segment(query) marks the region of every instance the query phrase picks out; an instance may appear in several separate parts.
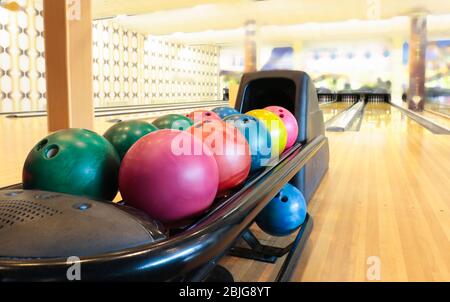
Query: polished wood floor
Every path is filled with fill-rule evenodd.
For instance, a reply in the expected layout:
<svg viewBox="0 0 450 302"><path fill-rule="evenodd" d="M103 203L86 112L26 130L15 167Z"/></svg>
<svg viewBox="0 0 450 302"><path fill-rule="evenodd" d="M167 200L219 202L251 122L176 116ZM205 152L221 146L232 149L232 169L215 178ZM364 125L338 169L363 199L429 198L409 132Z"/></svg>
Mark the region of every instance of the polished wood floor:
<svg viewBox="0 0 450 302"><path fill-rule="evenodd" d="M366 281L367 259L371 256L379 257L381 264L381 281L450 281L450 136L434 135L404 115L398 110L386 104L368 104L360 132L328 133L331 154L329 171L307 208L314 219L314 228L294 275L294 281ZM21 181L22 164L30 148L47 133L45 118L9 119L0 116L0 187ZM265 264L226 256L221 263L231 270L238 281L270 281L275 277L281 261L274 265ZM289 242L290 238L272 238L253 227L258 236L265 242L282 246ZM96 119L95 130L102 134L111 124L105 118ZM323 110L339 110L337 104Z"/></svg>
<svg viewBox="0 0 450 302"><path fill-rule="evenodd" d="M308 209L314 220L314 228L294 275L293 281L366 281L368 257L375 256L380 258L381 281L450 281L450 136L435 135L403 115L400 111L386 104L368 104L360 132L328 133L331 154L329 171L309 204ZM276 265L264 264L228 256L222 263L231 270L239 281L264 281L273 280L280 265L280 260ZM281 246L290 241L282 237L274 242Z"/></svg>

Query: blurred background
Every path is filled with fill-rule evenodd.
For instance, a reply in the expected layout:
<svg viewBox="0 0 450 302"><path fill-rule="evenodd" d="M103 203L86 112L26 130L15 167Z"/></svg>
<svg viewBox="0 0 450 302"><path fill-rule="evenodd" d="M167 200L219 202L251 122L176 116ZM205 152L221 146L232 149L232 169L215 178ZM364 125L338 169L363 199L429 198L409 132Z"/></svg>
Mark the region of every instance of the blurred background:
<svg viewBox="0 0 450 302"><path fill-rule="evenodd" d="M444 112L450 104L450 1L436 0L421 1L417 0L400 1L396 0L266 0L192 1L104 0L93 0L93 64L94 104L98 107L124 104L171 103L227 99L234 102L241 75L246 71L280 69L294 69L307 71L315 81L316 87L336 91L366 87L391 90L393 102L401 102L403 94L407 92L409 79L408 71L411 19L417 16L426 16L427 45L426 54L426 88L429 103L438 104ZM24 111L45 109L46 103L44 31L42 1L17 0L21 10L14 12L0 7L0 111Z"/></svg>

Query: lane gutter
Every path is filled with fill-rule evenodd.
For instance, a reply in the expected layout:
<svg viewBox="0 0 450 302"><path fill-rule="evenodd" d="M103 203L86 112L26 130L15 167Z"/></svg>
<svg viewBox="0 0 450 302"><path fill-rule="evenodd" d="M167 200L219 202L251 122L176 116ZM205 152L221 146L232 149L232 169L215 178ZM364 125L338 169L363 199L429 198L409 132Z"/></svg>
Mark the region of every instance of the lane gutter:
<svg viewBox="0 0 450 302"><path fill-rule="evenodd" d="M418 114L411 110L408 110L394 103L391 103L391 105L398 109L404 114L421 125L422 126L430 131L434 134L441 135L450 135L450 129L436 123L432 120L424 117Z"/></svg>

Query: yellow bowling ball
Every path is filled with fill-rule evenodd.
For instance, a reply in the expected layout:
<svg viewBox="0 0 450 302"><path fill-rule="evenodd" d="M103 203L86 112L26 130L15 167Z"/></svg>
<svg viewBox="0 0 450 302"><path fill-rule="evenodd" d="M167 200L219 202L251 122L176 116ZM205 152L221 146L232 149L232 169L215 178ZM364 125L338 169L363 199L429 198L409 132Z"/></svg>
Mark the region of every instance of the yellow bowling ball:
<svg viewBox="0 0 450 302"><path fill-rule="evenodd" d="M262 109L256 109L258 110L253 110L246 113L246 114L254 117L261 121L266 127L270 133L272 145L272 157L276 157L280 155L285 149L287 142L287 131L283 122L280 117L268 110Z"/></svg>

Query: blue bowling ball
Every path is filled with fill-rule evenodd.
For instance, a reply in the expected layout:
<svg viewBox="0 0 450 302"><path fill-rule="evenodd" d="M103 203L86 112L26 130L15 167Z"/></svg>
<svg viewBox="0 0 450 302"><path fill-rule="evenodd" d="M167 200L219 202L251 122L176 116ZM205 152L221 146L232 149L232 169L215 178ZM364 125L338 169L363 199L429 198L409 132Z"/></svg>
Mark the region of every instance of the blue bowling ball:
<svg viewBox="0 0 450 302"><path fill-rule="evenodd" d="M228 116L235 114L239 114L239 113L236 109L226 106L222 106L224 107L218 107L213 109L212 111L216 113L221 119L223 119Z"/></svg>
<svg viewBox="0 0 450 302"><path fill-rule="evenodd" d="M273 236L286 236L296 231L304 222L307 212L307 207L305 199L302 193L297 188L290 184L286 184L282 189L269 203L260 213L257 217L256 220L257 225L265 232Z"/></svg>
<svg viewBox="0 0 450 302"><path fill-rule="evenodd" d="M224 121L236 127L246 138L248 142L252 159L251 168L251 173L252 173L267 165L268 162L271 158L271 136L264 124L257 119L251 116L243 114L235 114L226 117Z"/></svg>

